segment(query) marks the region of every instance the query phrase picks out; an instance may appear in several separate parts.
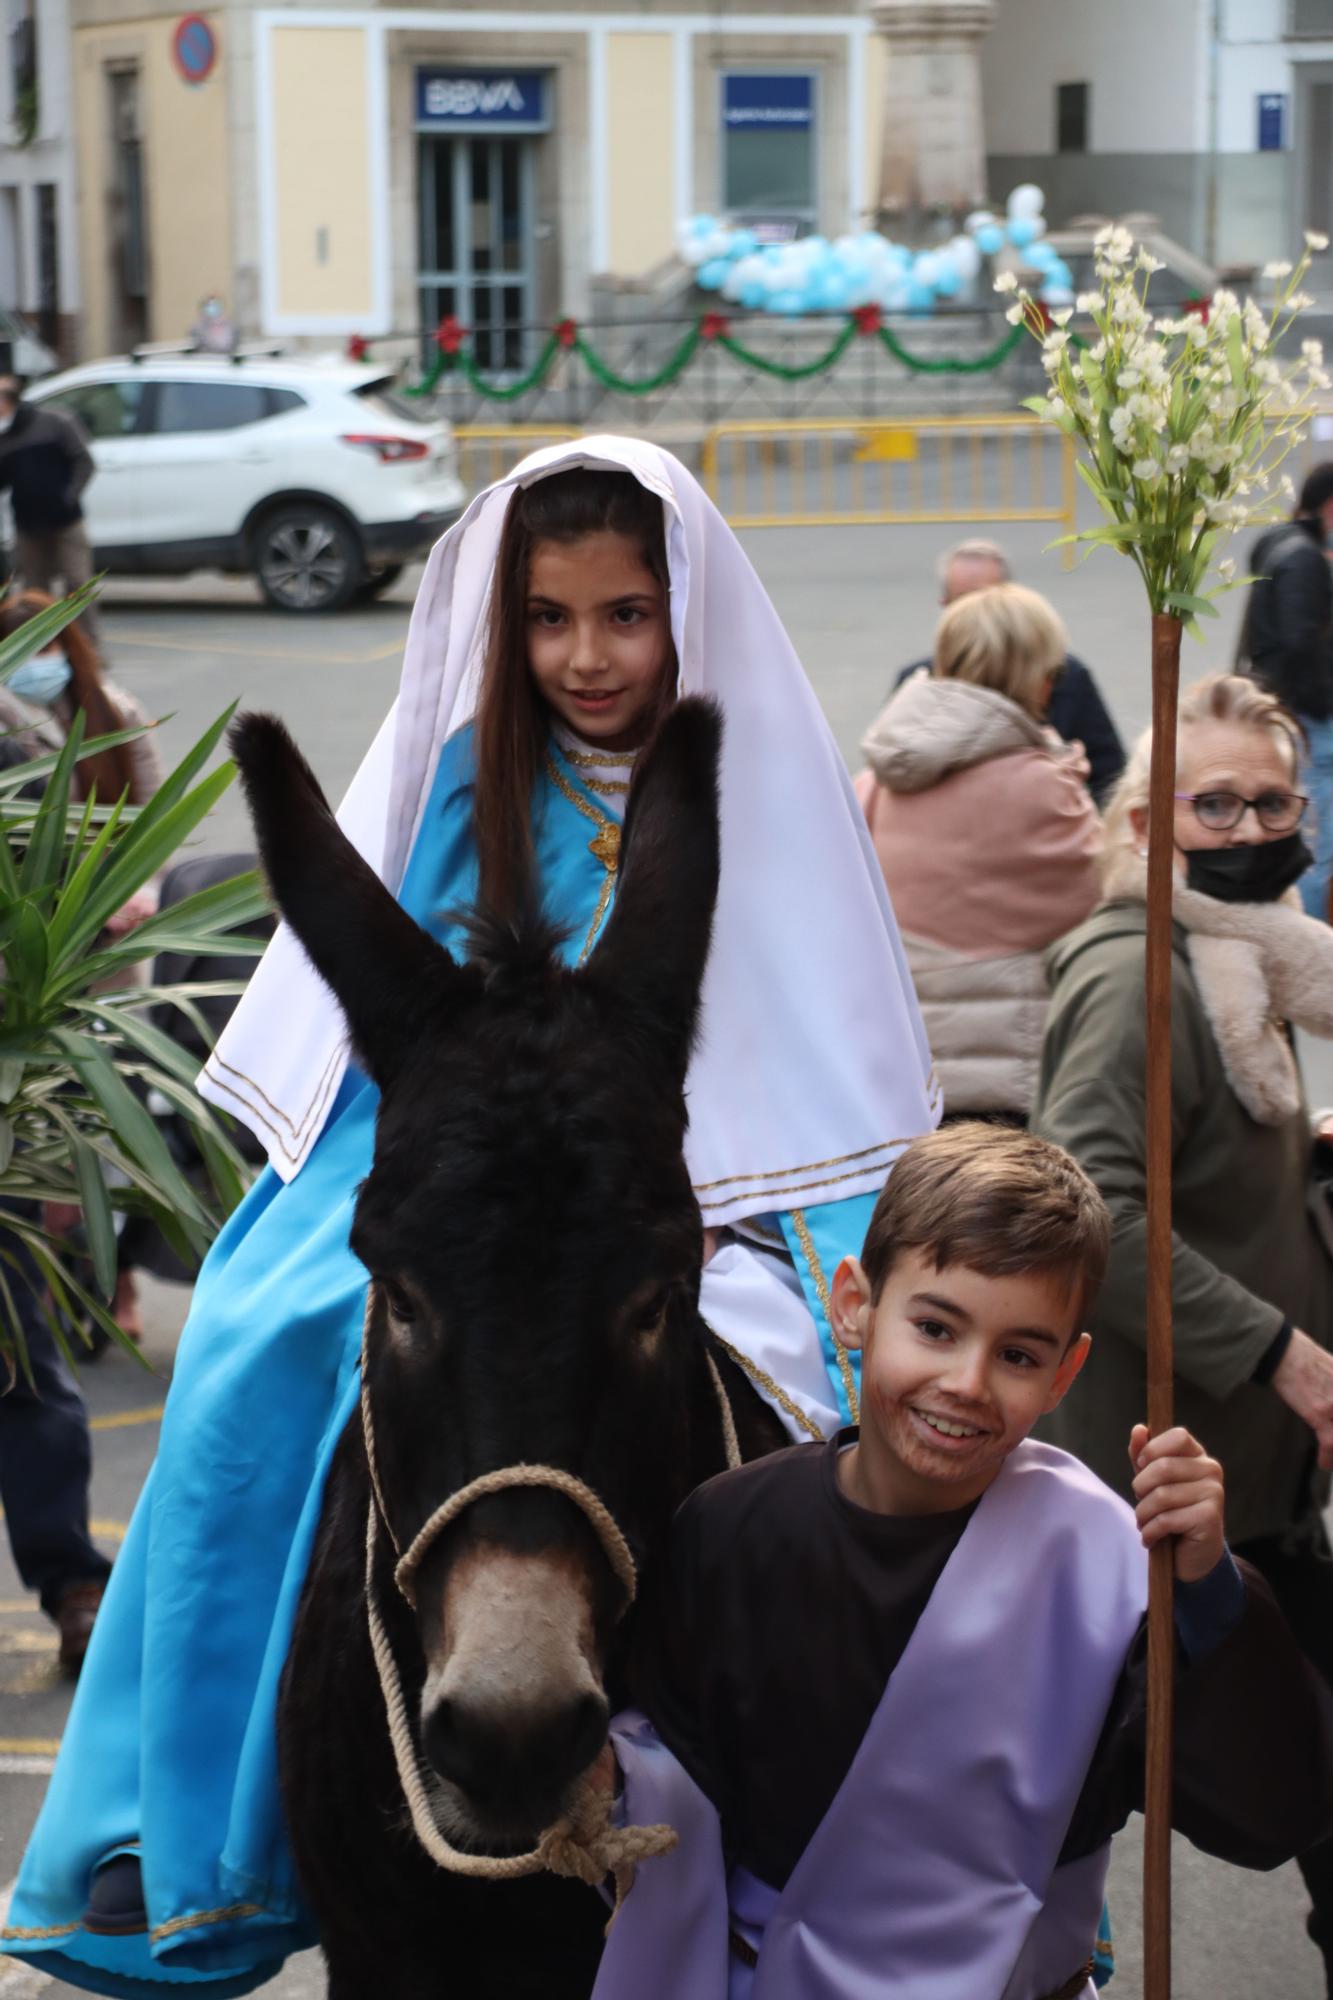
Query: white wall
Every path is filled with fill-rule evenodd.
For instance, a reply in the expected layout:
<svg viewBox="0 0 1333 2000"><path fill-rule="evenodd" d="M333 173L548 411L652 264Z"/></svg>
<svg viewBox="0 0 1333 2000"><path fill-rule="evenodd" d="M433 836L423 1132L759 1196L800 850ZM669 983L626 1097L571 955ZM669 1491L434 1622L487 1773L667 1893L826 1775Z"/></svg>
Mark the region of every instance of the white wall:
<svg viewBox="0 0 1333 2000"><path fill-rule="evenodd" d="M992 154L1052 153L1055 139L1055 85L1086 80L1090 85L1089 151L1099 153L1194 151L1202 146L1202 41L1209 0L1040 0L999 0L995 25L981 46L987 151Z"/></svg>

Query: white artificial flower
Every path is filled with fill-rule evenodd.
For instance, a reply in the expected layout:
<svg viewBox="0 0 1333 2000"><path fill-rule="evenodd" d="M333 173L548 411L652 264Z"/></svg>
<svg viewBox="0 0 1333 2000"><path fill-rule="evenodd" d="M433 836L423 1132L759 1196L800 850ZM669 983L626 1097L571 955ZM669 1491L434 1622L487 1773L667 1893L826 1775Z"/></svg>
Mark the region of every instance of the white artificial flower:
<svg viewBox="0 0 1333 2000"><path fill-rule="evenodd" d="M1169 473L1178 473L1186 469L1190 461L1190 453L1188 447L1182 443L1176 443L1169 448L1165 462L1166 468Z"/></svg>
<svg viewBox="0 0 1333 2000"><path fill-rule="evenodd" d="M1048 397L1048 408L1052 417L1058 420L1069 414L1068 404L1059 396L1053 394Z"/></svg>
<svg viewBox="0 0 1333 2000"><path fill-rule="evenodd" d="M1289 261L1274 261L1263 266L1262 274L1265 279L1281 279L1291 274L1294 265Z"/></svg>
<svg viewBox="0 0 1333 2000"><path fill-rule="evenodd" d="M1206 346L1208 339L1208 329L1198 318L1191 318L1187 331L1187 337L1191 346L1197 349Z"/></svg>
<svg viewBox="0 0 1333 2000"><path fill-rule="evenodd" d="M1065 359L1063 352L1057 348L1043 353L1042 358L1042 364L1045 371L1050 375L1058 373Z"/></svg>
<svg viewBox="0 0 1333 2000"><path fill-rule="evenodd" d="M1051 317L1055 326L1059 328L1065 328L1072 317L1073 309L1066 307L1051 313Z"/></svg>
<svg viewBox="0 0 1333 2000"><path fill-rule="evenodd" d="M1160 271L1165 268L1165 264L1153 256L1144 246L1140 246L1136 262L1138 269L1150 274Z"/></svg>
<svg viewBox="0 0 1333 2000"><path fill-rule="evenodd" d="M1304 240L1307 247L1313 252L1323 252L1329 248L1329 236L1320 232L1308 230L1304 232Z"/></svg>
<svg viewBox="0 0 1333 2000"><path fill-rule="evenodd" d="M1322 366L1323 360L1323 345L1321 340L1313 338L1306 338L1301 343L1301 351L1302 357L1307 364L1315 367Z"/></svg>
<svg viewBox="0 0 1333 2000"><path fill-rule="evenodd" d="M1300 312L1310 309L1316 302L1313 296L1307 293L1301 292L1293 295L1287 302L1287 307L1292 313Z"/></svg>
<svg viewBox="0 0 1333 2000"><path fill-rule="evenodd" d="M1020 299L1006 309L1005 317L1010 325L1017 325L1022 321L1025 315L1025 303Z"/></svg>
<svg viewBox="0 0 1333 2000"><path fill-rule="evenodd" d="M1279 490L1283 497L1290 501L1295 501L1295 487L1289 474L1283 474L1279 481Z"/></svg>
<svg viewBox="0 0 1333 2000"><path fill-rule="evenodd" d="M1014 292L1018 290L1018 278L1016 273L1012 271L1006 271L999 274L994 281L994 290L1001 293Z"/></svg>
<svg viewBox="0 0 1333 2000"><path fill-rule="evenodd" d="M1234 559L1226 558L1217 565L1218 573L1225 581L1229 581L1235 574L1236 565Z"/></svg>
<svg viewBox="0 0 1333 2000"><path fill-rule="evenodd" d="M1047 352L1060 352L1069 345L1069 334L1062 330L1055 330L1047 333L1043 338L1043 350Z"/></svg>
<svg viewBox="0 0 1333 2000"><path fill-rule="evenodd" d="M1094 291L1086 291L1078 294L1076 298L1076 309L1081 314L1089 314L1094 313L1104 305L1104 298L1101 293Z"/></svg>
<svg viewBox="0 0 1333 2000"><path fill-rule="evenodd" d="M1308 379L1311 386L1321 390L1328 389L1333 380L1328 371L1321 367L1311 365L1308 370Z"/></svg>
<svg viewBox="0 0 1333 2000"><path fill-rule="evenodd" d="M1117 377L1117 383L1120 388L1131 388L1141 383L1143 378L1140 370L1133 367L1119 369Z"/></svg>
<svg viewBox="0 0 1333 2000"><path fill-rule="evenodd" d="M1160 475L1160 466L1155 458L1144 458L1134 462L1131 468L1134 477L1143 481L1155 481Z"/></svg>

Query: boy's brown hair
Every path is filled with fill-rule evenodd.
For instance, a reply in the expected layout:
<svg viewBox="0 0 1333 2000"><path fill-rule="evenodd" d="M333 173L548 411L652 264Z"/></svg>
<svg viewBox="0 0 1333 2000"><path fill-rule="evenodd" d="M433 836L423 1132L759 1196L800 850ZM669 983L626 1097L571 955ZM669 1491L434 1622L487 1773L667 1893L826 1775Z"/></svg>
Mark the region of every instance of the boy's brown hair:
<svg viewBox="0 0 1333 2000"><path fill-rule="evenodd" d="M1078 1287L1076 1331L1103 1282L1109 1253L1111 1226L1106 1204L1089 1178L1065 1150L1027 1132L974 1120L947 1125L914 1141L897 1161L872 1214L861 1261L876 1302L898 1256L910 1249L930 1253L938 1270L958 1264L991 1277L1033 1272L1068 1273L1071 1291Z"/></svg>

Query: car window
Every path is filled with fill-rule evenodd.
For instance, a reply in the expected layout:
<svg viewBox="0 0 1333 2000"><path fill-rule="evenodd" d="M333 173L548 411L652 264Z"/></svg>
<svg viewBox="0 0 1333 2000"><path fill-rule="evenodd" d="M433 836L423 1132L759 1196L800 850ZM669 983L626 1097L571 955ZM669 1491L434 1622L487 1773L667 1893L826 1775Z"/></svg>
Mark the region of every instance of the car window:
<svg viewBox="0 0 1333 2000"><path fill-rule="evenodd" d="M422 409L406 397L393 392L386 383L376 381L354 392L359 400L368 408L396 422L408 422L419 424L424 421Z"/></svg>
<svg viewBox="0 0 1333 2000"><path fill-rule="evenodd" d="M187 433L224 431L259 421L269 414L268 393L263 386L251 383L171 381L158 381L154 428L157 433Z"/></svg>
<svg viewBox="0 0 1333 2000"><path fill-rule="evenodd" d="M270 414L282 414L292 410L306 407L306 399L294 391L286 389L270 388L267 393Z"/></svg>
<svg viewBox="0 0 1333 2000"><path fill-rule="evenodd" d="M145 384L141 378L82 384L39 399L43 407L54 407L78 418L93 440L123 437L135 431L138 425Z"/></svg>

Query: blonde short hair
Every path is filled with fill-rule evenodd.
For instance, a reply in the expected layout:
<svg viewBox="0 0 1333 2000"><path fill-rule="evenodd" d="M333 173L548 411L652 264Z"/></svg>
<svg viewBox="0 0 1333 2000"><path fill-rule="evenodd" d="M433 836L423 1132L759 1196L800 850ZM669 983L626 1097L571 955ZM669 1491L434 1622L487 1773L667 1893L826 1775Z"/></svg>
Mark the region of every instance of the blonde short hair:
<svg viewBox="0 0 1333 2000"><path fill-rule="evenodd" d="M1177 770L1185 757L1190 730L1211 721L1261 729L1274 737L1286 755L1293 778L1299 770L1305 738L1300 722L1277 698L1249 676L1219 673L1203 677L1189 686L1181 696L1177 713ZM1147 729L1136 742L1104 813L1105 835L1102 862L1104 888L1118 881L1119 862L1136 841L1132 815L1148 810L1152 731Z"/></svg>
<svg viewBox="0 0 1333 2000"><path fill-rule="evenodd" d="M946 607L937 626L932 671L936 677L964 681L1000 692L1040 720L1044 715L1051 678L1064 664L1068 649L1067 635L1061 620L1044 598L1026 586L1005 582L966 594Z"/></svg>

